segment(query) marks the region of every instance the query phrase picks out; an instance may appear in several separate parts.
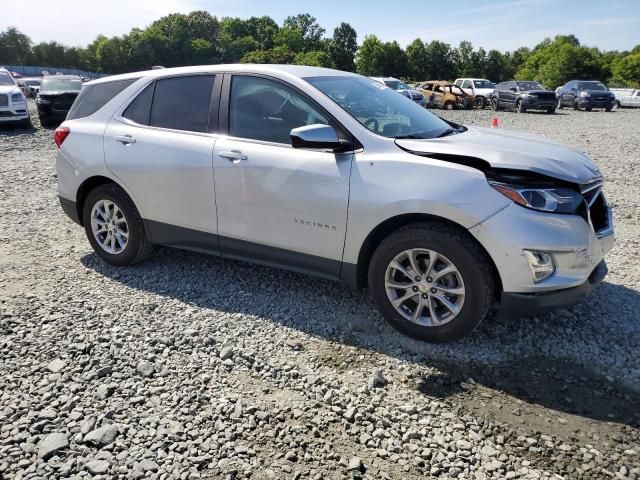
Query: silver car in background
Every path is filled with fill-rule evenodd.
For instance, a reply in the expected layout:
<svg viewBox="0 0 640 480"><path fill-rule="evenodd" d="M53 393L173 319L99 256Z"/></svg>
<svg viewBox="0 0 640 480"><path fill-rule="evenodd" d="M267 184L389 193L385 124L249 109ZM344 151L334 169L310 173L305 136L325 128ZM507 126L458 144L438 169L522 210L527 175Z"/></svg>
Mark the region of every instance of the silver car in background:
<svg viewBox="0 0 640 480"><path fill-rule="evenodd" d="M615 96L615 105L617 108L624 107L633 107L640 108L640 89L622 88L611 88L609 89Z"/></svg>
<svg viewBox="0 0 640 480"><path fill-rule="evenodd" d="M412 100L418 104L424 107L426 106L426 101L423 93L419 90L412 88L408 85L400 80L392 77L369 77L372 79L394 90Z"/></svg>
<svg viewBox="0 0 640 480"><path fill-rule="evenodd" d="M604 256L613 247L612 215L602 192L602 176L592 161L580 152L538 136L516 132L463 126L443 120L401 95L371 79L342 71L290 65L218 65L154 70L98 79L84 85L65 122L55 131L59 199L64 211L85 229L88 240L98 256L112 265L132 265L148 256L154 244L182 248L342 280L355 290L366 287L385 318L397 329L413 337L434 342L451 341L473 331L495 303L507 314L526 314L572 305L581 300L600 283L607 271Z"/></svg>

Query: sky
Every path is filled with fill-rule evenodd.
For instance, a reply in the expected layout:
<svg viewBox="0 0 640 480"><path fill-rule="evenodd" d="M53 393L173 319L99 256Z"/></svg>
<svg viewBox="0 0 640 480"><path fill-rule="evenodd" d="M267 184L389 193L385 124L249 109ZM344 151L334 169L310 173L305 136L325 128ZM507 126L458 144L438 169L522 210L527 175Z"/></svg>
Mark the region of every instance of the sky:
<svg viewBox="0 0 640 480"><path fill-rule="evenodd" d="M280 24L287 16L302 13L312 13L329 36L340 22L348 22L357 30L359 43L368 34L374 34L384 41L396 40L404 47L417 37L427 41L435 39L456 45L463 40L469 40L476 47L506 51L523 46L532 47L545 38L561 34L574 33L584 45L595 46L603 50L629 50L640 43L640 0L464 0L423 2L379 0L310 0L304 3L297 0L66 0L52 4L50 0L2 0L0 31L12 25L31 37L34 42L55 40L71 46L86 46L100 33L109 36L126 34L134 27L143 28L158 18L170 13L205 10L218 17L229 16L242 17L269 15Z"/></svg>

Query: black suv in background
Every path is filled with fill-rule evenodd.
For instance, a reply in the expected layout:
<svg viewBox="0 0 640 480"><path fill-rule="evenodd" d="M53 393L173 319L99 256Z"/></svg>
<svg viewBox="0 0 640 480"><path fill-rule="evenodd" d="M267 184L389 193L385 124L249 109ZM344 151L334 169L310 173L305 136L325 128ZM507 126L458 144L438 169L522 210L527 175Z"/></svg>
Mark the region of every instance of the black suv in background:
<svg viewBox="0 0 640 480"><path fill-rule="evenodd" d="M561 87L558 93L558 108L568 107L572 107L576 110L583 108L588 111L594 108L600 108L610 112L615 104L615 96L605 85L598 81L589 81L573 80Z"/></svg>
<svg viewBox="0 0 640 480"><path fill-rule="evenodd" d="M506 81L498 84L495 89L491 97L491 105L494 110L498 110L502 108L511 109L515 109L518 113L523 113L527 110L543 110L551 114L555 112L557 103L555 92L547 90L540 84L534 81Z"/></svg>
<svg viewBox="0 0 640 480"><path fill-rule="evenodd" d="M71 75L56 75L43 77L40 90L36 98L36 102L41 125L44 127L64 121L71 106L80 92L82 85L82 81L79 76Z"/></svg>

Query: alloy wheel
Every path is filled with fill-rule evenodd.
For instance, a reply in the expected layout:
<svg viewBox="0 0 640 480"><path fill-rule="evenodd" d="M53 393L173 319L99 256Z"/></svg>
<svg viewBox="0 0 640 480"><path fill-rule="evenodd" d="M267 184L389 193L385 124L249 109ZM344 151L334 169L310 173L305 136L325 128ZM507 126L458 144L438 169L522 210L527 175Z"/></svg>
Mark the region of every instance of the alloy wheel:
<svg viewBox="0 0 640 480"><path fill-rule="evenodd" d="M119 208L117 204L109 200L99 200L94 205L91 212L91 229L95 239L99 246L109 254L116 255L124 251L127 245L129 236L129 230L126 218L123 211Z"/></svg>
<svg viewBox="0 0 640 480"><path fill-rule="evenodd" d="M385 290L390 303L401 316L414 323L423 326L439 326L449 323L457 317L463 306L465 298L465 288L462 276L456 266L445 256L433 250L418 248L403 251L394 257L387 267L385 274Z"/></svg>

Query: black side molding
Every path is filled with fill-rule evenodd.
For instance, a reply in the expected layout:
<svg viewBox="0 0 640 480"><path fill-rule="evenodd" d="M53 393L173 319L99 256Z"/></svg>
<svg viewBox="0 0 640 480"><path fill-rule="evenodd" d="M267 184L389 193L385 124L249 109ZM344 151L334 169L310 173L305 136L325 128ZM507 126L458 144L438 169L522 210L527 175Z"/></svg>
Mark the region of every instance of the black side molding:
<svg viewBox="0 0 640 480"><path fill-rule="evenodd" d="M59 201L63 211L64 211L71 220L78 224L82 226L82 223L77 210L76 202L65 198L59 195Z"/></svg>

